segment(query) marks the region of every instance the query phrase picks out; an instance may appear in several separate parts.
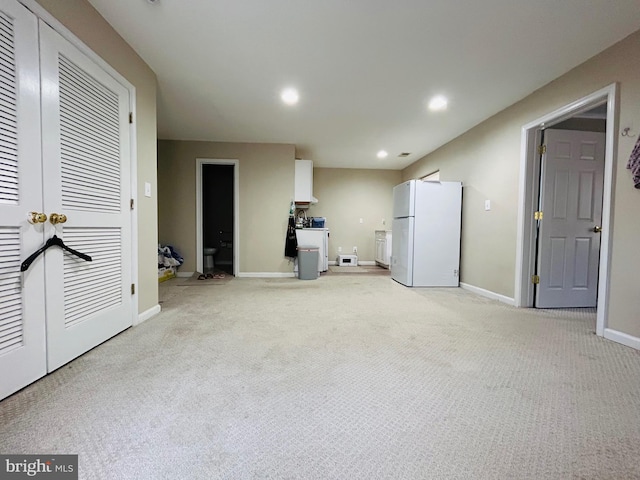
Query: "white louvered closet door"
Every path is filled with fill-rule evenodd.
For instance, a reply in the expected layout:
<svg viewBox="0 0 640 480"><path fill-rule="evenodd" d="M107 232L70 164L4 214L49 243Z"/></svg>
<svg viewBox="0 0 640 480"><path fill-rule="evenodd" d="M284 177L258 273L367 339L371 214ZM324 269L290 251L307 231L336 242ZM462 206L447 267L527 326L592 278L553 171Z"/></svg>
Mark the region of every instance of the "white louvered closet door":
<svg viewBox="0 0 640 480"><path fill-rule="evenodd" d="M25 8L16 2L3 2L0 6L0 400L46 374L44 290L44 269L42 263L36 263L22 276L20 272L20 261L42 246L44 225L27 223L27 212L43 212L40 138L39 67L36 18Z"/></svg>
<svg viewBox="0 0 640 480"><path fill-rule="evenodd" d="M42 84L42 99L44 202L48 212L66 215L68 221L55 227L56 233L69 247L92 256L93 262L87 262L56 248L47 252L45 266L46 276L47 346L48 370L52 371L123 330L131 325L131 238L129 124L128 119L129 105L128 90L48 26L40 22L40 37Z"/></svg>

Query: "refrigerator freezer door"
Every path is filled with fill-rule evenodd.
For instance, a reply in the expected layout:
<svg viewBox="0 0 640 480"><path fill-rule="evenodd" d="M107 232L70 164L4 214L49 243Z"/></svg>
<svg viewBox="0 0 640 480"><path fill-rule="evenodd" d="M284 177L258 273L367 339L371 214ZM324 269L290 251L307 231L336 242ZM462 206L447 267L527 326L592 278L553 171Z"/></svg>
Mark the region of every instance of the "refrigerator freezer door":
<svg viewBox="0 0 640 480"><path fill-rule="evenodd" d="M460 182L422 182L417 185L415 215L413 286L459 286L459 274L462 187Z"/></svg>
<svg viewBox="0 0 640 480"><path fill-rule="evenodd" d="M400 218L414 216L415 194L416 182L415 180L411 180L398 185L393 188L393 218Z"/></svg>
<svg viewBox="0 0 640 480"><path fill-rule="evenodd" d="M393 238L392 247L391 274L392 278L403 285L409 286L413 286L413 276L414 232L414 217L407 217L405 218L394 218L392 226L392 234Z"/></svg>

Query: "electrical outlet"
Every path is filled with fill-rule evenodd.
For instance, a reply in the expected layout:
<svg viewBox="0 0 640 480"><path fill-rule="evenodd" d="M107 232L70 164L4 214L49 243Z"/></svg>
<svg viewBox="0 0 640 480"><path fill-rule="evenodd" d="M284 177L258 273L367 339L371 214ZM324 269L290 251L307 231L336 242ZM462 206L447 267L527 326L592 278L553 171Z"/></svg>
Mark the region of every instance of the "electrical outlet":
<svg viewBox="0 0 640 480"><path fill-rule="evenodd" d="M357 254L357 246L354 246L353 249L353 253L356 254Z"/></svg>
<svg viewBox="0 0 640 480"><path fill-rule="evenodd" d="M339 245L338 249L338 253L341 253L342 251L342 249Z"/></svg>
<svg viewBox="0 0 640 480"><path fill-rule="evenodd" d="M363 218L360 218L359 221L360 224L363 224Z"/></svg>
<svg viewBox="0 0 640 480"><path fill-rule="evenodd" d="M488 198L486 201L485 199L485 211L490 211L491 209L491 202Z"/></svg>

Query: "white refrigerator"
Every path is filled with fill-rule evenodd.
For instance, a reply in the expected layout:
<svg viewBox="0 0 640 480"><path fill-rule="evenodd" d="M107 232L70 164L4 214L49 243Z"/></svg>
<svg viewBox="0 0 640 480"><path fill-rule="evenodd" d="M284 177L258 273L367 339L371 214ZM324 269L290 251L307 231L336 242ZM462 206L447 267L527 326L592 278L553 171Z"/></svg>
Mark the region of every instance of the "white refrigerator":
<svg viewBox="0 0 640 480"><path fill-rule="evenodd" d="M422 287L437 286L442 287L459 285L460 238L461 224L462 188L461 182L436 182L416 180L410 180L393 188L393 207L391 275L394 280L406 286Z"/></svg>

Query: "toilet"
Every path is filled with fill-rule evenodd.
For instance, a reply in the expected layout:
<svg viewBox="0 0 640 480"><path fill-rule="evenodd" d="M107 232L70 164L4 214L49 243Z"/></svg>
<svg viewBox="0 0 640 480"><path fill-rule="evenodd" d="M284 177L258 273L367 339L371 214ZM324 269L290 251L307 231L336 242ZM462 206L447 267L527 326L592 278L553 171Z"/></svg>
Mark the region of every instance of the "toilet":
<svg viewBox="0 0 640 480"><path fill-rule="evenodd" d="M217 252L217 248L203 248L204 257L203 268L203 273L213 273L215 266L214 261L214 257Z"/></svg>

